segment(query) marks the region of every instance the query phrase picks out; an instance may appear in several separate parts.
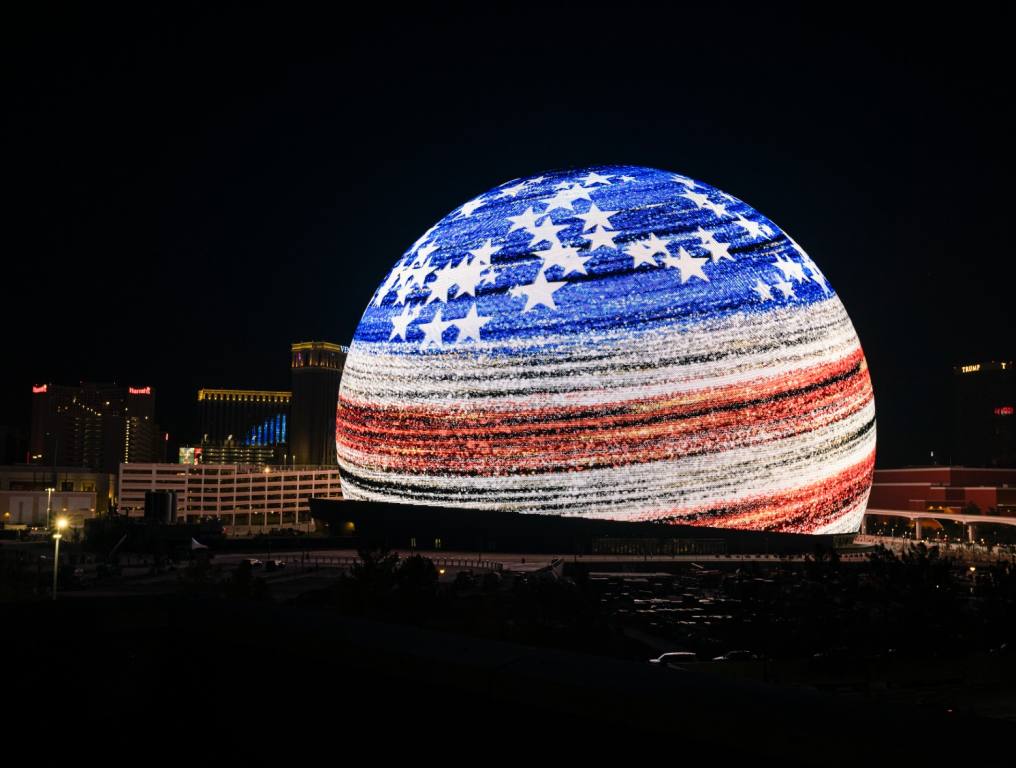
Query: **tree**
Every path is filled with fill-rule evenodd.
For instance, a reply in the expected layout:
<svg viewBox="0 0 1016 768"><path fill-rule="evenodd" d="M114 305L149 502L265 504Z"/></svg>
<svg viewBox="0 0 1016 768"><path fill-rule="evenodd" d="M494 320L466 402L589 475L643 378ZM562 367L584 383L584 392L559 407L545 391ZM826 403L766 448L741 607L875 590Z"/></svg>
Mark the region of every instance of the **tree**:
<svg viewBox="0 0 1016 768"><path fill-rule="evenodd" d="M371 591L385 591L393 586L395 582L395 576L399 563L399 555L385 548L372 549L368 548L362 548L358 550L359 561L352 565L349 575L354 582L365 587L369 587Z"/></svg>
<svg viewBox="0 0 1016 768"><path fill-rule="evenodd" d="M397 576L399 588L405 590L419 590L432 589L438 583L438 571L431 560L420 555L413 555L402 561L398 569Z"/></svg>

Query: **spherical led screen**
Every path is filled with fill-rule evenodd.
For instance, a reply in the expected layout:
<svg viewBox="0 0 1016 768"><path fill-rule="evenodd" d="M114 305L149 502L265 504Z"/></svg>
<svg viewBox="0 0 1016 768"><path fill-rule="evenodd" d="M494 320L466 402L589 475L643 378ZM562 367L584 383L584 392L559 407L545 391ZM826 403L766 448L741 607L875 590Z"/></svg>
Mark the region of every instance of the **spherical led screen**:
<svg viewBox="0 0 1016 768"><path fill-rule="evenodd" d="M641 167L611 166L575 171L556 171L503 184L461 206L432 227L397 261L371 300L355 333L342 376L337 422L337 448L345 497L625 520L658 520L707 526L817 533L851 532L858 529L870 487L875 447L874 399L863 353L845 309L817 265L792 238L748 204L686 176Z"/></svg>

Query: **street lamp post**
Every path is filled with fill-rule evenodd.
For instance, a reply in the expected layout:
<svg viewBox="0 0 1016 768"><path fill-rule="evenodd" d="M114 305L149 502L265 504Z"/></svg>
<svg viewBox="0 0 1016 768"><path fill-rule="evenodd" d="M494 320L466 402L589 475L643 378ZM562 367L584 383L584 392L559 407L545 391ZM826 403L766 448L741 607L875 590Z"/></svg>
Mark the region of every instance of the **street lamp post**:
<svg viewBox="0 0 1016 768"><path fill-rule="evenodd" d="M52 494L56 489L52 487L46 487L47 497L47 529L50 529L52 524L51 511L52 513Z"/></svg>
<svg viewBox="0 0 1016 768"><path fill-rule="evenodd" d="M68 522L66 517L59 517L56 522L56 531L53 535L55 546L53 573L52 599L55 601L57 597L58 571L59 565L59 546L62 535L62 531L67 528Z"/></svg>
<svg viewBox="0 0 1016 768"><path fill-rule="evenodd" d="M268 560L271 560L271 545L270 536L268 532L268 476L271 470L269 466L264 466L265 482L265 498L264 521L265 530L268 553Z"/></svg>

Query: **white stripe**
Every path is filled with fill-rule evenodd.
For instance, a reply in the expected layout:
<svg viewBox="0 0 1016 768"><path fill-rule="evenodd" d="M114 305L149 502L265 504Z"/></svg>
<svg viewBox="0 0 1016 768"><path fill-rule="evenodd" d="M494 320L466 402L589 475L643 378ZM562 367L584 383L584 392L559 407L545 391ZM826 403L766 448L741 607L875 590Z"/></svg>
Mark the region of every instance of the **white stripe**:
<svg viewBox="0 0 1016 768"><path fill-rule="evenodd" d="M762 316L741 314L690 332L676 329L610 338L576 340L547 339L531 354L489 354L489 347L478 347L476 351L453 349L434 355L392 354L393 344L354 344L347 358L341 384L341 397L378 406L423 407L452 402L463 408L508 411L531 407L546 407L548 392L556 399L554 406L588 405L672 395L784 377L804 368L836 361L857 351L860 344L840 301L834 297L818 304L775 311ZM653 366L652 361L667 357L703 357L709 355L719 358L686 364ZM772 349L754 351L768 343Z"/></svg>
<svg viewBox="0 0 1016 768"><path fill-rule="evenodd" d="M374 457L343 448L339 460L343 469L374 481L392 485L420 483L435 486L434 503L472 508L538 512L554 504L567 504L569 514L620 520L646 519L676 508L721 507L763 495L776 495L827 480L862 462L875 448L875 429L855 441L849 438L875 416L872 401L866 407L829 427L778 440L763 439L755 445L673 460L571 472L484 477L464 476L423 476L367 468L363 462L373 463ZM355 486L348 477L343 476L343 494L348 498L400 501L408 500L396 493L374 493ZM626 505L626 500L637 495L650 495L655 501Z"/></svg>

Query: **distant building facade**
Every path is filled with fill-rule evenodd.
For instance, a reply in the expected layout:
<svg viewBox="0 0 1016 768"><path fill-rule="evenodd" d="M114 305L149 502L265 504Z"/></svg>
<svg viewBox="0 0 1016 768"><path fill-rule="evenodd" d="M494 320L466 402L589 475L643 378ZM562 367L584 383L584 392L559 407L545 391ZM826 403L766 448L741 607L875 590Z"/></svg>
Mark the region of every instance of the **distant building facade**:
<svg viewBox="0 0 1016 768"><path fill-rule="evenodd" d="M297 465L337 466L335 435L339 386L348 348L328 342L311 341L294 343L291 348L292 389L293 387L291 455Z"/></svg>
<svg viewBox="0 0 1016 768"><path fill-rule="evenodd" d="M175 519L182 523L195 523L215 520L222 524L227 535L243 535L275 529L293 529L308 532L315 530L309 504L310 497L341 498L341 483L338 468L300 467L268 467L231 464L200 464L192 465L154 463L121 465L118 486L119 512L138 517L145 515L147 494L153 491L172 491L175 496Z"/></svg>
<svg viewBox="0 0 1016 768"><path fill-rule="evenodd" d="M896 526L896 531L892 535L905 535L920 539L925 535L935 536L962 528L966 531L965 539L971 543L979 540L1012 542L1016 536L1016 468L976 468L953 466L934 466L891 469L876 469L861 533L884 533L887 527Z"/></svg>
<svg viewBox="0 0 1016 768"><path fill-rule="evenodd" d="M1011 361L993 361L956 366L953 376L953 411L951 464L970 467L1016 467L1016 375L1016 364Z"/></svg>
<svg viewBox="0 0 1016 768"><path fill-rule="evenodd" d="M278 464L291 463L288 447L291 393L284 391L225 389L201 389L198 393L201 438L199 446L186 446L180 450L180 463L245 464Z"/></svg>
<svg viewBox="0 0 1016 768"><path fill-rule="evenodd" d="M1016 516L1016 469L951 467L921 467L875 470L872 488L868 504L869 509L881 509L917 512L929 511L961 514L967 509L970 513L1005 516Z"/></svg>
<svg viewBox="0 0 1016 768"><path fill-rule="evenodd" d="M99 383L82 383L76 386L46 384L33 386L30 443L30 461L35 464L81 467L114 474L120 463L150 462L160 458L163 448L155 418L154 394L151 386L138 387Z"/></svg>
<svg viewBox="0 0 1016 768"><path fill-rule="evenodd" d="M80 527L84 519L107 513L113 500L113 493L116 487L114 475L73 468L59 467L53 468L23 465L0 466L0 520L4 525L45 526L47 519L47 511L51 504L53 514L67 516L72 527Z"/></svg>

